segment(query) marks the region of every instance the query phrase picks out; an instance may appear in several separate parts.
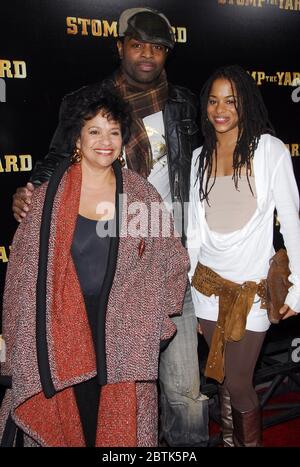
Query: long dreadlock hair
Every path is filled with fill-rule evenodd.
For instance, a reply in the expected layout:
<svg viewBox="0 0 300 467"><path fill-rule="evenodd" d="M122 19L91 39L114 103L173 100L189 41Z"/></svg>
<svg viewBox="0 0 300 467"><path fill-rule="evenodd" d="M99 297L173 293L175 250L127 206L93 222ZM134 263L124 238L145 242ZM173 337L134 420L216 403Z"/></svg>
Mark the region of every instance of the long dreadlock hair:
<svg viewBox="0 0 300 467"><path fill-rule="evenodd" d="M250 189L253 194L249 179L251 175L251 161L254 157L254 153L258 145L261 135L265 133L275 134L272 124L269 120L268 113L260 92L253 78L241 67L237 65L218 68L207 81L204 85L201 91L201 119L202 133L204 137L204 143L199 158L199 169L197 174L200 184L200 200L208 200L208 196L215 182L217 167L217 141L215 129L207 117L207 105L212 86L216 79L226 79L231 83L232 91L236 88L237 100L235 104L238 115L238 136L233 155L233 177L235 188L238 189L238 179L240 178L242 168L246 167L247 178ZM215 162L214 179L209 188L209 181L211 176L213 163L213 154L215 154Z"/></svg>

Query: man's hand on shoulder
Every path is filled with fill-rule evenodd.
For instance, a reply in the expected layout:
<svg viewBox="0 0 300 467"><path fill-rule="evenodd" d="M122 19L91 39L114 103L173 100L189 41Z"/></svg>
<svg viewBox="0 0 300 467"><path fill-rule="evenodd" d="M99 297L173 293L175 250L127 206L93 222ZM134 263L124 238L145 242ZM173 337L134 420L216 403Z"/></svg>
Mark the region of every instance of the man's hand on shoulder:
<svg viewBox="0 0 300 467"><path fill-rule="evenodd" d="M32 196L34 190L34 186L32 183L28 182L25 187L18 188L16 192L13 196L13 201L12 208L15 219L20 222L26 217L30 207Z"/></svg>

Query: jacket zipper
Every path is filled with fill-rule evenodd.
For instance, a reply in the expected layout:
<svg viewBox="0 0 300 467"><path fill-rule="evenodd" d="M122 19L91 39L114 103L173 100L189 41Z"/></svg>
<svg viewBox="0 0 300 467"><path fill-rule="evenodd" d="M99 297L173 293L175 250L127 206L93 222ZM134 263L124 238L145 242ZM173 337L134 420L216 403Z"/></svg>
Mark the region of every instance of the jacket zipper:
<svg viewBox="0 0 300 467"><path fill-rule="evenodd" d="M173 188L171 183L172 179L170 166L170 161L169 144L168 139L167 126L165 120L165 114L163 111L163 117L165 134L165 138L167 154L168 168L169 183L170 185L171 197L175 203L177 201L181 202L180 196L179 183L179 174L177 169L175 172L174 177L174 181Z"/></svg>

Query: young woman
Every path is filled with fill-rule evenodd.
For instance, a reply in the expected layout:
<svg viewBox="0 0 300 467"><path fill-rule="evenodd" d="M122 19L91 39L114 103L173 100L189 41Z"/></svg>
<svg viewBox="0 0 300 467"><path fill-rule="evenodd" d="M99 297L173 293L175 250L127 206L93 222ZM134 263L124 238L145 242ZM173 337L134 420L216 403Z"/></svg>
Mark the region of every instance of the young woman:
<svg viewBox="0 0 300 467"><path fill-rule="evenodd" d="M7 349L7 360L1 367L1 376L11 379L11 388L7 390L0 411L0 437L2 445L51 446L155 446L157 442L157 399L156 386L159 353L162 341L166 344L177 328L168 315L180 313L187 283L188 256L179 239L174 236L172 225L159 223L152 234L151 206L162 200L150 183L132 171L122 168L118 160L129 135L128 107L114 91L103 85L98 87L97 94L88 98L77 98L66 119L66 133L75 149L74 158L65 158L53 174L49 182L34 190L31 211L15 233L6 280L3 313L3 334ZM171 221L165 209L162 219Z"/></svg>
<svg viewBox="0 0 300 467"><path fill-rule="evenodd" d="M300 242L299 197L290 155L283 142L275 137L260 93L253 79L240 66L229 66L217 70L205 84L201 94L203 146L194 151L192 163L188 235L188 246L191 262L192 294L199 326L210 348L205 374L219 381L219 389L224 445L229 446L261 446L261 418L258 398L252 383L253 374L266 332L270 324L258 285L267 276L270 258L274 255L273 242L273 215L276 207L290 263L291 274L288 278L292 284L280 311L285 319L300 312Z"/></svg>

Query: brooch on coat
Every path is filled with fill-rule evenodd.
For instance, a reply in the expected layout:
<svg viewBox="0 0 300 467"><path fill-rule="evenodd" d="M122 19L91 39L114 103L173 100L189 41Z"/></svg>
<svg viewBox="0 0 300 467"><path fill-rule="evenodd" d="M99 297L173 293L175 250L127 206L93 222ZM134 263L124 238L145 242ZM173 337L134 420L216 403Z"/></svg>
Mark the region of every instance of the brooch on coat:
<svg viewBox="0 0 300 467"><path fill-rule="evenodd" d="M141 258L144 252L145 248L145 241L146 240L142 239L141 240L138 247L138 252L139 258Z"/></svg>

